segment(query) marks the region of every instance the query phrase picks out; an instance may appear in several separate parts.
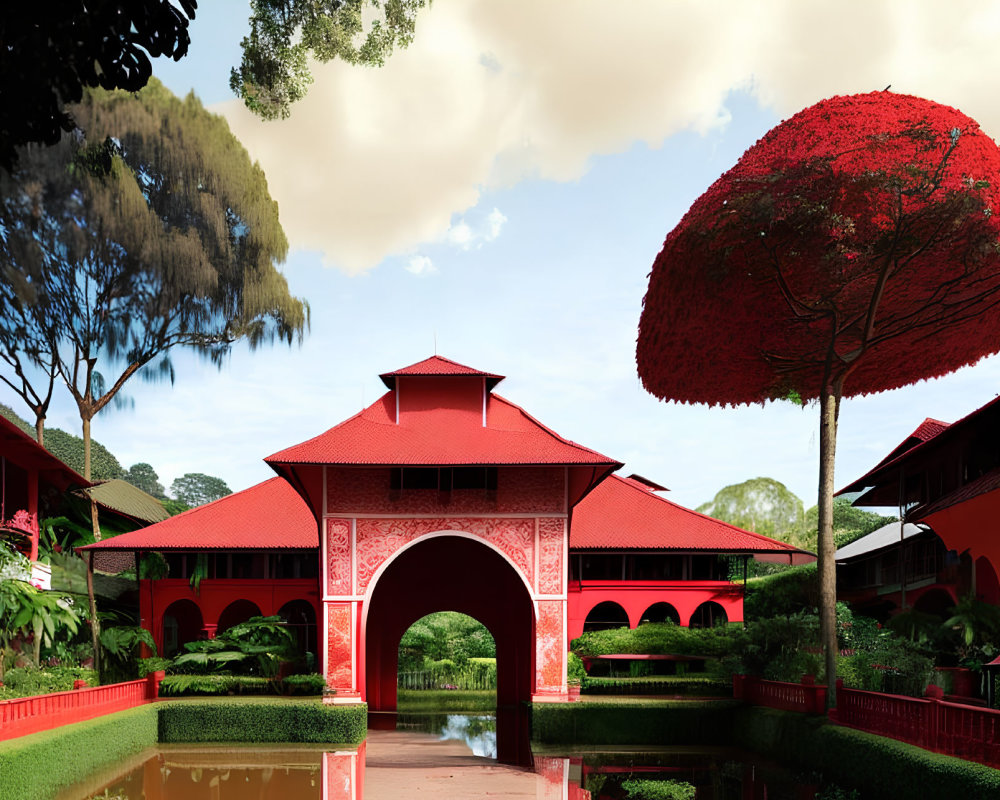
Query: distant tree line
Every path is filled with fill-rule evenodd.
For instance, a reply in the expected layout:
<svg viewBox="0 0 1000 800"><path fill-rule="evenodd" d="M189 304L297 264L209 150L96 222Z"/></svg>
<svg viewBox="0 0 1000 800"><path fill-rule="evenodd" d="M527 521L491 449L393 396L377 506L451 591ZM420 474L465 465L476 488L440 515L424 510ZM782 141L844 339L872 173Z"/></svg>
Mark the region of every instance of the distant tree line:
<svg viewBox="0 0 1000 800"><path fill-rule="evenodd" d="M116 457L99 442L91 440L91 464L92 480L97 482L115 479L122 479L161 501L172 514L213 501L230 494L231 490L223 479L201 473L187 473L172 482L168 496L154 468L149 463L139 462L125 469ZM84 452L84 443L82 438L56 428L48 428L43 447L79 474L83 474ZM0 414L30 436L34 437L35 429L8 406L0 404Z"/></svg>

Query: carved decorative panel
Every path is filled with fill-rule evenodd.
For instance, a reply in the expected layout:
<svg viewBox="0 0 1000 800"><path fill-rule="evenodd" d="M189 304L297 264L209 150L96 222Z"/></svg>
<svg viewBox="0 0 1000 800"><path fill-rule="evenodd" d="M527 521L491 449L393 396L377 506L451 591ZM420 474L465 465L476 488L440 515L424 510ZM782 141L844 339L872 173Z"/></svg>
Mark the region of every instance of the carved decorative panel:
<svg viewBox="0 0 1000 800"><path fill-rule="evenodd" d="M327 663L326 682L329 687L350 692L353 688L352 652L353 639L351 603L328 603L326 607L327 611Z"/></svg>
<svg viewBox="0 0 1000 800"><path fill-rule="evenodd" d="M565 692L564 684L565 670L564 662L566 653L563 632L563 619L565 600L543 600L537 602L538 614L536 625L536 692Z"/></svg>
<svg viewBox="0 0 1000 800"><path fill-rule="evenodd" d="M534 519L436 518L418 519L357 519L356 543L358 580L358 593L365 593L374 574L387 559L405 545L426 534L441 531L458 531L469 533L490 543L506 555L523 574L530 585L534 583Z"/></svg>
<svg viewBox="0 0 1000 800"><path fill-rule="evenodd" d="M358 800L362 797L361 776L359 769L359 762L363 764L366 743L362 741L357 750L327 752L323 753L322 772L322 777L324 788L322 794L323 800Z"/></svg>
<svg viewBox="0 0 1000 800"><path fill-rule="evenodd" d="M352 595L351 566L351 521L344 519L331 518L326 520L326 539L327 595Z"/></svg>
<svg viewBox="0 0 1000 800"><path fill-rule="evenodd" d="M565 571L563 561L565 534L565 520L560 518L543 518L538 520L539 538L539 567L538 590L540 594L563 594L563 584Z"/></svg>
<svg viewBox="0 0 1000 800"><path fill-rule="evenodd" d="M563 467L512 467L501 469L498 475L498 487L496 512L501 513L558 513L564 511L565 497L565 472Z"/></svg>

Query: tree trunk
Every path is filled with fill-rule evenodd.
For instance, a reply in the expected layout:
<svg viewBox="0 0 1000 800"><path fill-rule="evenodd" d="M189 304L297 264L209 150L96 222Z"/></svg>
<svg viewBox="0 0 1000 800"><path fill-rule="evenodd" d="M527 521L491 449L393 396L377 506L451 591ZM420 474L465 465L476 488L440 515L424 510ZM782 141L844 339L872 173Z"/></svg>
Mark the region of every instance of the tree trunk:
<svg viewBox="0 0 1000 800"><path fill-rule="evenodd" d="M36 440L39 445L44 446L44 425L45 419L44 415L36 415L36 421L35 425L36 433Z"/></svg>
<svg viewBox="0 0 1000 800"><path fill-rule="evenodd" d="M818 498L818 568L820 599L820 632L826 675L828 707L835 705L836 664L838 652L836 622L836 574L834 552L833 521L834 469L838 418L842 385L839 381L828 387L821 398L820 459L820 472Z"/></svg>
<svg viewBox="0 0 1000 800"><path fill-rule="evenodd" d="M82 430L84 445L84 472L83 476L87 481L91 481L91 421L90 417L81 415L82 419Z"/></svg>
<svg viewBox="0 0 1000 800"><path fill-rule="evenodd" d="M87 586L90 616L90 622L94 660L94 669L100 677L100 664L101 660L100 643L100 624L97 614L96 601L94 592L93 575L94 568L93 563L94 555L93 551L89 551L87 555Z"/></svg>

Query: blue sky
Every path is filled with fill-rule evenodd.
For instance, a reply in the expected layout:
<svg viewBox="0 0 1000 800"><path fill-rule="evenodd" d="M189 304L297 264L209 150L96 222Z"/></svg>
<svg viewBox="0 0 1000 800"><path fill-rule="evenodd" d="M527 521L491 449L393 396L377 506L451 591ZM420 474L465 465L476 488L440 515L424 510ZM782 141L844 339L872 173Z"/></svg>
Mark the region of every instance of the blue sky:
<svg viewBox="0 0 1000 800"><path fill-rule="evenodd" d="M334 426L384 391L377 375L437 354L508 377L496 390L563 435L627 463L624 472L638 472L671 488L670 499L694 507L728 484L760 476L775 477L812 506L817 486L818 409L781 404L727 410L662 403L643 392L635 372L635 336L649 269L667 233L699 195L771 126L805 106L833 94L883 89L923 95L969 112L994 137L1000 132L997 4L844 3L812 6L792 0L757 3L634 2L607 16L607 3L558 4L524 0L438 0L418 22L416 41L381 70L360 70L337 64L319 67L309 96L285 122L265 123L250 118L228 94L228 72L246 23L244 2L202 2L189 58L154 70L179 95L194 90L229 123L267 174L293 249L283 268L293 293L310 301L313 327L301 347L235 351L222 370L178 352L176 385L129 383L134 409L99 416L93 432L126 465L149 461L165 483L188 471L219 475L236 491L272 475L261 458ZM953 421L995 397L1000 367L993 358L943 379L843 404L835 481L842 486L868 469L927 416ZM63 393L55 403L48 424L78 431L76 411Z"/></svg>

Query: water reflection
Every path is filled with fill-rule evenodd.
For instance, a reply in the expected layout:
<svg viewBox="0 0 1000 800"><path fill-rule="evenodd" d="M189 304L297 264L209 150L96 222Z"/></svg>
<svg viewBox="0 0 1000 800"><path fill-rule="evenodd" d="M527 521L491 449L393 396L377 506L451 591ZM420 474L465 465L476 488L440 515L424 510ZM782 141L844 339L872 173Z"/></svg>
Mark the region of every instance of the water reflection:
<svg viewBox="0 0 1000 800"><path fill-rule="evenodd" d="M466 714L435 714L400 714L396 721L396 729L416 731L437 734L442 741L453 740L462 742L469 747L474 756L495 759L497 755L496 718L492 715Z"/></svg>
<svg viewBox="0 0 1000 800"><path fill-rule="evenodd" d="M744 800L749 797L788 800L815 796L815 781L729 749L665 748L637 752L618 747L574 753L536 753L533 771L495 762L495 720L480 714L400 715L395 730L370 730L368 740L356 749L324 750L322 746L162 746L135 759L114 774L94 775L61 796L61 800L395 800L402 798L524 798L538 800L619 800L623 795L622 782L631 777L688 781L697 787L696 800Z"/></svg>

